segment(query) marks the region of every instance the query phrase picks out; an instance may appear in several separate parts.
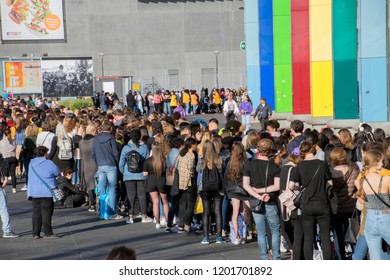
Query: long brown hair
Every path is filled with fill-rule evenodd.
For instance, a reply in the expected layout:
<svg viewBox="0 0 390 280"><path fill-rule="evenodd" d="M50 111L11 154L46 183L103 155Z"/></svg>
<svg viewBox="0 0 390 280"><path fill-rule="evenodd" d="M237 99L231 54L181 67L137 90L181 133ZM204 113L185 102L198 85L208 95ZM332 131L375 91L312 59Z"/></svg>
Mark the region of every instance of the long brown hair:
<svg viewBox="0 0 390 280"><path fill-rule="evenodd" d="M202 150L203 154L202 161L202 169L205 169L206 167L210 170L216 167L219 169L222 167L221 162L219 156L216 151L214 144L209 140L205 140Z"/></svg>
<svg viewBox="0 0 390 280"><path fill-rule="evenodd" d="M241 171L243 167L247 160L247 158L245 150L243 144L237 141L233 143L231 153L230 159L227 165L226 170L226 176L228 180L232 181L236 181L240 179L241 177L240 171Z"/></svg>
<svg viewBox="0 0 390 280"><path fill-rule="evenodd" d="M161 144L158 142L154 142L156 143L153 143L151 148L152 156L148 159L150 162L152 166L154 172L157 177L161 177L163 174L164 169L165 171L165 162L163 154Z"/></svg>

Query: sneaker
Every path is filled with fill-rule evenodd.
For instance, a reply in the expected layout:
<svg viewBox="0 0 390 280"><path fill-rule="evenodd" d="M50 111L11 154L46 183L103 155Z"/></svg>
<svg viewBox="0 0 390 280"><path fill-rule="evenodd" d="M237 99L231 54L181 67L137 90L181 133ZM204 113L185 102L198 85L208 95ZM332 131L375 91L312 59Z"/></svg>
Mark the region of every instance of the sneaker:
<svg viewBox="0 0 390 280"><path fill-rule="evenodd" d="M217 238L216 236L216 243L219 244L226 243L226 242L222 236L218 236Z"/></svg>
<svg viewBox="0 0 390 280"><path fill-rule="evenodd" d="M182 228L178 228L177 233L181 234L184 233L184 229Z"/></svg>
<svg viewBox="0 0 390 280"><path fill-rule="evenodd" d="M134 222L133 218L131 217L127 217L126 222L128 224L133 224Z"/></svg>
<svg viewBox="0 0 390 280"><path fill-rule="evenodd" d="M25 184L21 189L21 191L27 191L27 185Z"/></svg>
<svg viewBox="0 0 390 280"><path fill-rule="evenodd" d="M161 227L160 223L156 223L156 226L155 224L156 229L161 229Z"/></svg>
<svg viewBox="0 0 390 280"><path fill-rule="evenodd" d="M164 219L161 219L160 222L161 227L166 227L167 223L168 222Z"/></svg>
<svg viewBox="0 0 390 280"><path fill-rule="evenodd" d="M116 214L112 215L108 218L111 220L118 220L124 218L123 216Z"/></svg>
<svg viewBox="0 0 390 280"><path fill-rule="evenodd" d="M286 253L288 250L288 245L284 237L282 235L281 237L280 248L280 252L282 253Z"/></svg>
<svg viewBox="0 0 390 280"><path fill-rule="evenodd" d="M240 245L241 243L241 239L240 238L236 238L232 243L234 245Z"/></svg>
<svg viewBox="0 0 390 280"><path fill-rule="evenodd" d="M16 188L12 188L12 193L16 193L17 192Z"/></svg>
<svg viewBox="0 0 390 280"><path fill-rule="evenodd" d="M173 232L172 231L170 227L166 227L165 230L165 232L169 233Z"/></svg>
<svg viewBox="0 0 390 280"><path fill-rule="evenodd" d="M2 237L5 238L15 238L19 237L19 235L14 233L12 230L11 232L5 233L4 233Z"/></svg>
<svg viewBox="0 0 390 280"><path fill-rule="evenodd" d="M201 242L201 244L209 244L210 242L209 243L209 238L208 237L204 237Z"/></svg>
<svg viewBox="0 0 390 280"><path fill-rule="evenodd" d="M96 207L95 206L91 206L88 210L88 212L96 212Z"/></svg>
<svg viewBox="0 0 390 280"><path fill-rule="evenodd" d="M38 234L37 236L33 236L33 239L40 239L41 238Z"/></svg>
<svg viewBox="0 0 390 280"><path fill-rule="evenodd" d="M153 219L147 216L146 217L142 217L142 223L150 223L154 220Z"/></svg>
<svg viewBox="0 0 390 280"><path fill-rule="evenodd" d="M228 236L227 235L226 231L224 230L222 230L221 236L224 237Z"/></svg>

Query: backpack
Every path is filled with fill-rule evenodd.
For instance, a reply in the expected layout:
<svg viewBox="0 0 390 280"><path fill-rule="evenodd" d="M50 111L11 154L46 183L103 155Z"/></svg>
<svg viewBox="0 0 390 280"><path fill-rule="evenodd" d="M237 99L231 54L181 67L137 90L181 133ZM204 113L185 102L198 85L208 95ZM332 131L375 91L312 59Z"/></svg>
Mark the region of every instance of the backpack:
<svg viewBox="0 0 390 280"><path fill-rule="evenodd" d="M61 160L68 160L73 158L73 155L72 142L70 138L67 137L59 141L59 147L58 158Z"/></svg>
<svg viewBox="0 0 390 280"><path fill-rule="evenodd" d="M140 173L143 171L143 167L145 159L141 156L139 152L135 150L132 150L126 154L126 160L128 167L128 171L132 173Z"/></svg>
<svg viewBox="0 0 390 280"><path fill-rule="evenodd" d="M217 167L213 167L210 171L207 167L204 169L203 170L202 183L203 187L203 191L209 192L218 191L220 188L221 182L221 176L219 171Z"/></svg>

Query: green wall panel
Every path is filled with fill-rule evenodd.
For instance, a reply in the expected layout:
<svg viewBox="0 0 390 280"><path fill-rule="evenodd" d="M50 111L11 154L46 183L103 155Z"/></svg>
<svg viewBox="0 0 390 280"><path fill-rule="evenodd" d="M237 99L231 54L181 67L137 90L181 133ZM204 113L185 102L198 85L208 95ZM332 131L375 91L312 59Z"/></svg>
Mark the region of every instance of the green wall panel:
<svg viewBox="0 0 390 280"><path fill-rule="evenodd" d="M291 8L290 1L288 0L273 0L273 12L274 16L281 15L287 15L291 13Z"/></svg>
<svg viewBox="0 0 390 280"><path fill-rule="evenodd" d="M355 119L359 118L359 99L358 94L357 71L357 60L335 60L334 63L334 115L335 119Z"/></svg>
<svg viewBox="0 0 390 280"><path fill-rule="evenodd" d="M276 112L285 113L292 112L292 64L284 64L282 65L275 65L275 104L275 108Z"/></svg>
<svg viewBox="0 0 390 280"><path fill-rule="evenodd" d="M275 55L274 62L276 64L284 64L291 63L292 50L291 49L291 15L284 16L275 16L274 19L274 57Z"/></svg>
<svg viewBox="0 0 390 280"><path fill-rule="evenodd" d="M334 60L353 59L357 59L357 11L356 13L357 6L356 1L346 0L333 0L332 12L333 22L333 44Z"/></svg>

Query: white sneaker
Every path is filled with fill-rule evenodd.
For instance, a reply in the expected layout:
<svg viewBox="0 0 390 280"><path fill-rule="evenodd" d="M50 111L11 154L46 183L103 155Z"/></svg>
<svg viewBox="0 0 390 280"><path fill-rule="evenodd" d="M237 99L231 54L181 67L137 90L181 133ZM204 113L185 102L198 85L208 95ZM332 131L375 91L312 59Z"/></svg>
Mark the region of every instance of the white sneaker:
<svg viewBox="0 0 390 280"><path fill-rule="evenodd" d="M167 223L168 222L164 219L160 220L160 223L161 227L166 227Z"/></svg>
<svg viewBox="0 0 390 280"><path fill-rule="evenodd" d="M16 188L12 188L12 193L16 193L16 191L17 193Z"/></svg>
<svg viewBox="0 0 390 280"><path fill-rule="evenodd" d="M280 248L280 252L282 253L286 253L288 250L288 245L284 237L282 236L281 235Z"/></svg>
<svg viewBox="0 0 390 280"><path fill-rule="evenodd" d="M133 218L129 217L128 217L126 221L127 224L133 224L134 222Z"/></svg>
<svg viewBox="0 0 390 280"><path fill-rule="evenodd" d="M161 229L161 227L160 223L156 223L156 226L155 224L156 229Z"/></svg>
<svg viewBox="0 0 390 280"><path fill-rule="evenodd" d="M25 184L21 189L21 191L27 191L27 185Z"/></svg>
<svg viewBox="0 0 390 280"><path fill-rule="evenodd" d="M153 222L153 219L147 216L146 217L142 217L142 223L149 223Z"/></svg>

